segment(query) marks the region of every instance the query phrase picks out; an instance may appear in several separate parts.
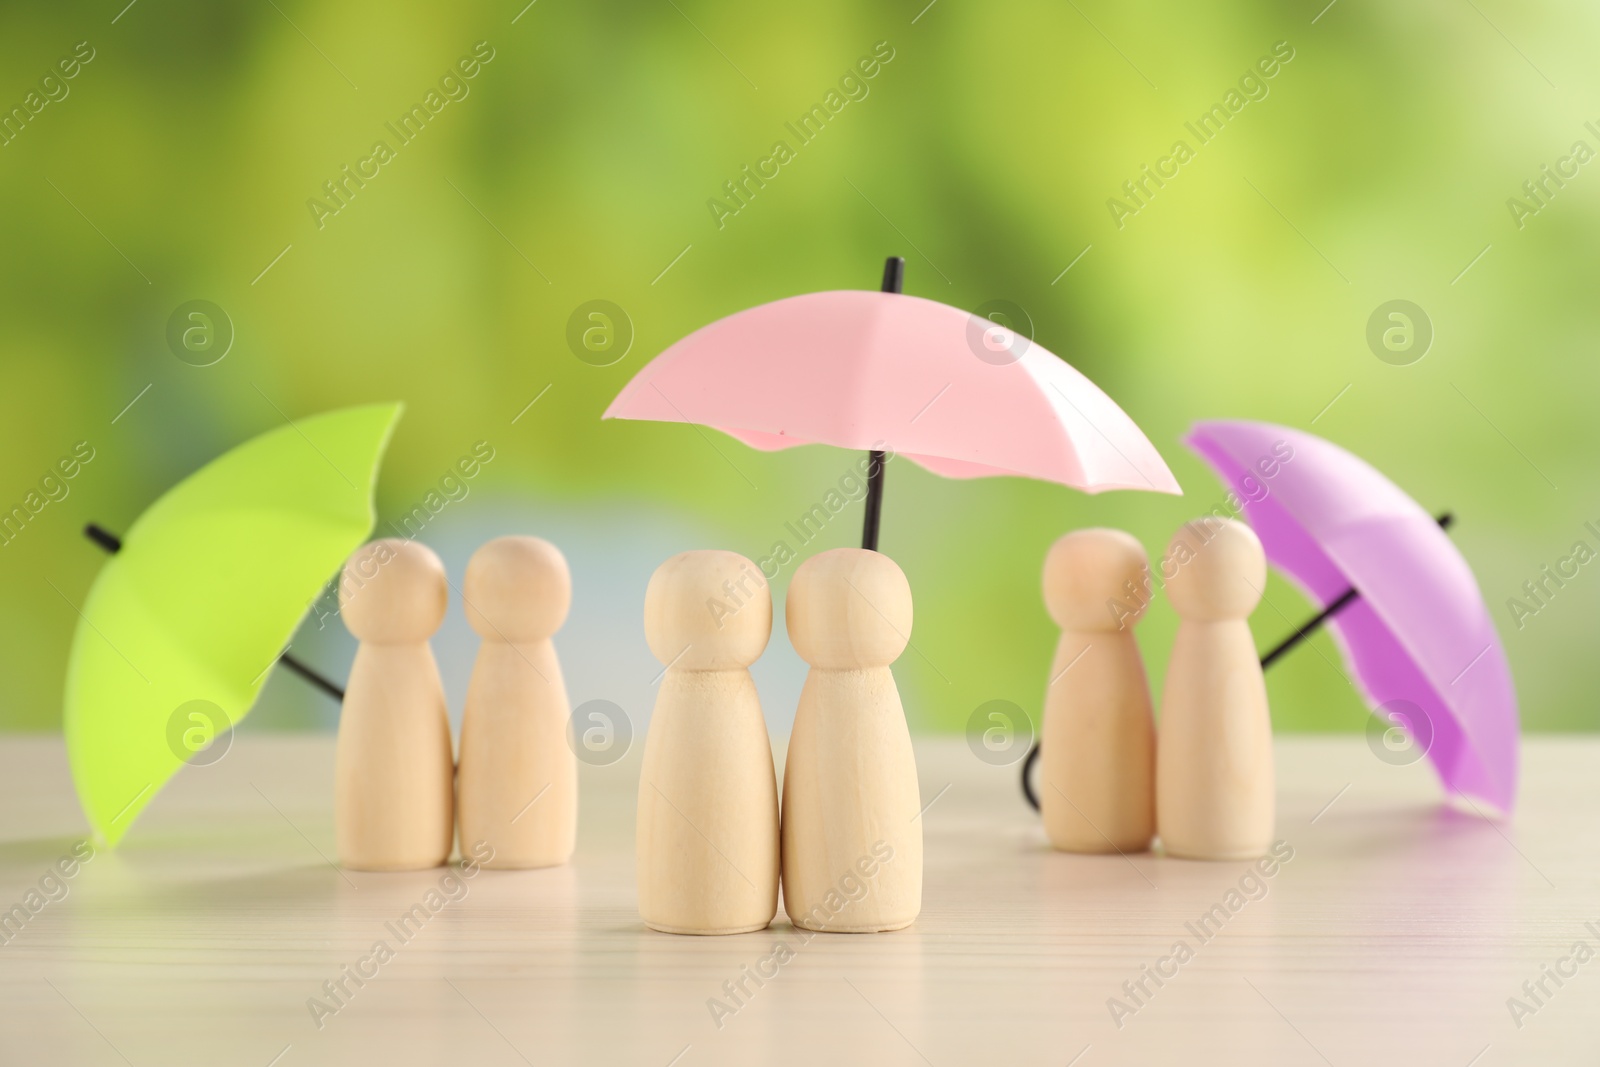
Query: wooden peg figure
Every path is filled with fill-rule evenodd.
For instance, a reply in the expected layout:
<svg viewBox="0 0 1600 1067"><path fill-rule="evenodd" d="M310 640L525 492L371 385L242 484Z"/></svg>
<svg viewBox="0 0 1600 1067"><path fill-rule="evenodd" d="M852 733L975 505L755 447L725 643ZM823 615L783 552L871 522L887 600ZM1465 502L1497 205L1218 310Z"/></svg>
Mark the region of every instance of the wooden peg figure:
<svg viewBox="0 0 1600 1067"><path fill-rule="evenodd" d="M474 554L467 568L463 591L467 618L482 640L467 693L462 729L457 801L462 848L485 841L493 851L486 868L535 868L567 863L575 847L578 788L577 760L568 739L570 707L552 637L566 619L571 600L570 572L558 548L534 536L507 536L489 541Z"/></svg>
<svg viewBox="0 0 1600 1067"><path fill-rule="evenodd" d="M1184 525L1175 536L1167 557L1174 572L1166 584L1167 595L1181 619L1167 671L1162 700L1157 762L1158 831L1167 854L1205 861L1259 857L1270 847L1274 829L1274 776L1271 727L1263 676L1247 620L1259 600L1267 577L1263 547L1250 527L1234 521L1204 519Z"/></svg>
<svg viewBox="0 0 1600 1067"><path fill-rule="evenodd" d="M907 647L912 626L912 595L905 575L889 557L870 550L841 548L814 555L798 568L789 586L786 614L788 633L795 650L811 667L799 701L785 767L782 818L784 905L796 927L828 932L877 932L905 928L920 912L922 881L922 834L919 785L908 727L890 665Z"/></svg>
<svg viewBox="0 0 1600 1067"><path fill-rule="evenodd" d="M449 859L454 834L452 749L446 699L429 640L444 619L448 593L444 566L430 549L409 540L387 539L365 544L348 561L340 585L340 612L348 630L361 641L352 666L343 703L336 749L335 788L336 845L342 864L357 870L406 870L438 867Z"/></svg>
<svg viewBox="0 0 1600 1067"><path fill-rule="evenodd" d="M1059 538L1047 556L1043 578L1044 599L1052 617L1062 630L1046 693L1041 735L1041 778L1039 797L1045 831L1056 849L1077 853L1138 852L1149 849L1155 830L1155 731L1148 681L1133 630L1148 605L1149 569L1143 546L1129 534L1111 529L1084 529Z"/></svg>
<svg viewBox="0 0 1600 1067"><path fill-rule="evenodd" d="M637 805L636 846L639 907L644 922L653 929L678 934L732 934L764 929L776 915L779 871L777 786L772 749L749 666L763 653L771 633L771 591L756 564L733 552L693 550L668 559L652 576L645 597L645 634L653 654L666 666L646 738Z"/></svg>

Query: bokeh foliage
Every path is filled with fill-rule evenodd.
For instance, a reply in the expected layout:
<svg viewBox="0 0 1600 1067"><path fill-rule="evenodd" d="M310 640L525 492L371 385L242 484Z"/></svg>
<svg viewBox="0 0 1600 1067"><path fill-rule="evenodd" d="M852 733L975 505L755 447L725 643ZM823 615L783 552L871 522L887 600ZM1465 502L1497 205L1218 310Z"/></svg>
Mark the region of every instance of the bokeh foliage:
<svg viewBox="0 0 1600 1067"><path fill-rule="evenodd" d="M1240 416L1308 427L1364 455L1434 510L1449 508L1505 638L1530 728L1595 728L1600 663L1590 649L1600 581L1585 569L1519 630L1504 603L1600 519L1593 433L1599 169L1588 164L1519 229L1505 202L1582 138L1597 148L1596 10L1575 4L1161 3L924 2L751 5L702 0L586 3L199 3L6 4L0 105L18 104L59 58L87 39L96 58L1 152L0 504L10 507L82 439L97 458L0 553L0 727L53 728L78 604L101 561L76 531L90 517L121 529L159 492L218 452L291 417L374 399L406 401L379 498L386 517L407 509L474 440L492 437L501 453L482 490L563 511L689 515L753 557L835 480L849 459L824 448L758 455L684 427L600 422L607 401L648 357L712 318L800 291L874 286L885 254L908 256L908 291L968 308L1002 297L1029 310L1037 339L1100 383L1161 446L1189 496L1084 495L1011 479L949 484L903 464L892 469L882 546L905 566L917 595L917 650L897 668L921 728L958 728L975 705L999 696L1037 707L1055 636L1038 598L1038 567L1052 539L1085 524L1127 527L1156 555L1180 521L1222 500L1222 487L1176 441L1194 420ZM1281 40L1295 59L1121 229L1105 204ZM882 40L895 57L745 208L719 228L706 203ZM306 205L481 40L496 58L320 230ZM1355 729L1365 717L1325 637L1272 672L1273 717L1280 728ZM172 308L199 297L226 308L238 337L222 362L198 369L174 358L164 337ZM585 365L565 345L568 315L596 297L625 307L637 333L628 357L608 369ZM1363 337L1373 308L1399 296L1422 305L1437 333L1426 359L1402 368L1378 361ZM1264 647L1308 611L1296 591L1275 578L1253 624ZM1157 687L1175 620L1159 599L1140 634ZM829 531L830 545L852 541L858 508ZM550 392L513 427L509 420L548 384Z"/></svg>

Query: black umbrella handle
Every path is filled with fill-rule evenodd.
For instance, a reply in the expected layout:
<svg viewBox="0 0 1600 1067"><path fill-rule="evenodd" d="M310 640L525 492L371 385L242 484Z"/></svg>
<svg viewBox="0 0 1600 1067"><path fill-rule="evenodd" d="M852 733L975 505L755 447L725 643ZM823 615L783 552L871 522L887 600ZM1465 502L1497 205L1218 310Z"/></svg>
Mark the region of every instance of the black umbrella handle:
<svg viewBox="0 0 1600 1067"><path fill-rule="evenodd" d="M868 481L863 524L862 548L873 551L878 549L885 461L886 455L884 451L872 450L869 454ZM885 262L881 291L887 293L901 293L903 289L904 268L905 262L903 257L891 256Z"/></svg>
<svg viewBox="0 0 1600 1067"><path fill-rule="evenodd" d="M1032 771L1038 760L1041 753L1040 743L1036 741L1022 764L1021 779L1022 792L1026 801L1031 808L1036 811L1040 810L1040 801L1032 782Z"/></svg>
<svg viewBox="0 0 1600 1067"><path fill-rule="evenodd" d="M1345 591L1261 658L1260 662L1263 669L1267 668L1286 653L1302 643L1332 618L1359 598L1359 591L1352 587ZM1040 810L1040 802L1029 777L1040 753L1040 746L1037 741L1022 765L1022 790L1029 805L1035 810ZM1447 511L1437 516L1436 521L1442 529L1448 530L1454 522L1453 513Z"/></svg>
<svg viewBox="0 0 1600 1067"><path fill-rule="evenodd" d="M342 701L344 697L344 690L319 672L285 652L280 658L285 665L311 683L335 699ZM123 543L119 537L95 523L86 524L83 533L92 541L109 554L114 554L120 551Z"/></svg>

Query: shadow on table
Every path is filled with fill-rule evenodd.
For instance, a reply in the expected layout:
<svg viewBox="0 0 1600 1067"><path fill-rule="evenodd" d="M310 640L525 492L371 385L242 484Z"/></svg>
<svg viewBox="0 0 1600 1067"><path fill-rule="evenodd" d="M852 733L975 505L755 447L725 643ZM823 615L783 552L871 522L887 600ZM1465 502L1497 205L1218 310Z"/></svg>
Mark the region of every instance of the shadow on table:
<svg viewBox="0 0 1600 1067"><path fill-rule="evenodd" d="M43 874L47 868L54 868L59 861L65 859L75 861L74 846L82 848L86 837L58 836L0 843L0 869L25 877L37 867L36 874Z"/></svg>

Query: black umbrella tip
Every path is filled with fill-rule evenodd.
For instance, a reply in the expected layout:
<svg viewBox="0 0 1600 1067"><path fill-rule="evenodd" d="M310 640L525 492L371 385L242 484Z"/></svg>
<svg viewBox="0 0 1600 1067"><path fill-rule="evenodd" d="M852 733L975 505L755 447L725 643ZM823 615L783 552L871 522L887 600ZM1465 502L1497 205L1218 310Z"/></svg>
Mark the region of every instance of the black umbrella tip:
<svg viewBox="0 0 1600 1067"><path fill-rule="evenodd" d="M1440 527L1444 529L1449 529L1453 523L1455 519L1453 512L1447 511L1437 516L1437 522Z"/></svg>
<svg viewBox="0 0 1600 1067"><path fill-rule="evenodd" d="M882 291L886 293L903 293L903 285L905 261L903 257L897 256L889 256L885 261L882 285Z"/></svg>
<svg viewBox="0 0 1600 1067"><path fill-rule="evenodd" d="M110 532L94 523L90 523L85 526L83 531L84 535L108 553L117 553L122 546L121 540Z"/></svg>

